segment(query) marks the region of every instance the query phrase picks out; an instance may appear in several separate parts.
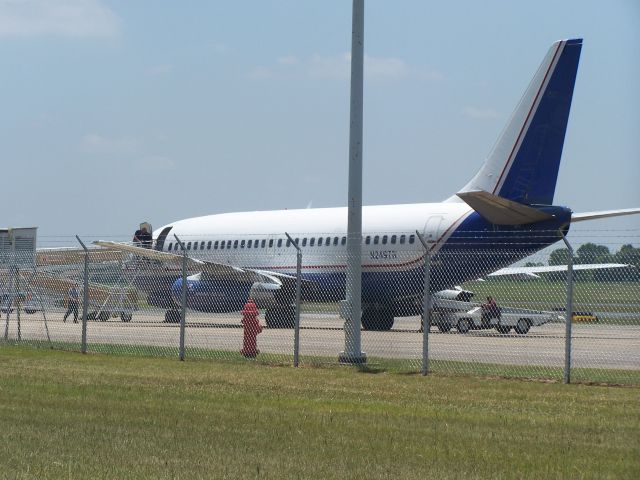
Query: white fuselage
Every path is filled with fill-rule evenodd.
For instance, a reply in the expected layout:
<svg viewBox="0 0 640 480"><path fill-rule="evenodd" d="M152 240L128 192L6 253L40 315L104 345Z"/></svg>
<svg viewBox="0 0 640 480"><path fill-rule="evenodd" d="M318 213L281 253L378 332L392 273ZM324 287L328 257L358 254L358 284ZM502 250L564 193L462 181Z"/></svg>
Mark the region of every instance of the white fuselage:
<svg viewBox="0 0 640 480"><path fill-rule="evenodd" d="M191 218L175 222L155 231L154 239L166 228L171 227L162 247L162 251L175 251L177 244L174 234L186 244L190 257L208 259L238 266L285 272L295 270L296 249L287 241L286 232L297 241L302 250L304 258L303 268L328 269L343 267L346 259L347 208L321 208L309 209L245 212L220 214ZM434 250L439 249L456 227L473 210L464 203L447 202L441 203L374 206L363 207L362 222L363 243L362 248L363 270L393 267L400 259L422 255L424 249L416 236L416 230L429 242L435 244Z"/></svg>

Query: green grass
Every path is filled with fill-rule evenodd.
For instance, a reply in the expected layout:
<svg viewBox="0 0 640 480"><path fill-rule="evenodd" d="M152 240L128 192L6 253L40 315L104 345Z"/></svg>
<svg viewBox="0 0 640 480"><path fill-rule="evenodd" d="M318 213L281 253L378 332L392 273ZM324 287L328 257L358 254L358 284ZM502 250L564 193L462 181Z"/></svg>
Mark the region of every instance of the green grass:
<svg viewBox="0 0 640 480"><path fill-rule="evenodd" d="M562 381L564 372L562 368L537 365L512 365L431 359L429 365L430 373L452 376L456 375L486 377L497 377L521 379ZM572 368L571 373L571 382L576 383L615 385L640 386L640 370L581 368ZM136 345L100 343L90 343L87 352L111 355L165 357L177 359L179 354L178 348L152 345ZM368 357L365 369L369 371L407 374L420 372L422 367L421 359L393 359L377 357ZM197 347L186 347L185 357L190 360L212 359L218 361L246 364L247 359L238 352ZM34 341L8 342L0 340L0 346L20 346L80 352L80 343ZM289 366L293 364L293 356L281 354L262 354L252 362L260 364L276 366ZM300 355L300 364L307 367L332 367L337 365L337 357L331 357Z"/></svg>
<svg viewBox="0 0 640 480"><path fill-rule="evenodd" d="M444 478L638 478L640 471L640 389L459 377L409 375L346 367L297 369L246 362L175 361L171 359L61 352L4 345L0 350L0 477L12 479L78 478Z"/></svg>
<svg viewBox="0 0 640 480"><path fill-rule="evenodd" d="M574 311L588 311L607 312L600 316L601 323L640 325L640 282L593 282L583 281L574 283ZM549 310L560 307L564 308L566 304L567 287L563 281L548 281L543 279L528 281L493 280L482 282L477 281L465 283L464 288L474 292L476 301L483 301L486 296L490 295L496 298L500 304L516 307L531 308L541 310Z"/></svg>

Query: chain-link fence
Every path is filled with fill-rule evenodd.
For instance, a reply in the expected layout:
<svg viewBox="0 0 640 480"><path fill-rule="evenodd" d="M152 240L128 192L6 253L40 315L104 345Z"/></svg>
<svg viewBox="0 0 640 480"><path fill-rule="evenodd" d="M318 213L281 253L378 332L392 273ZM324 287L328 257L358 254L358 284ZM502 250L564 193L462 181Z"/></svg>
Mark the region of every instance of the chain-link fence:
<svg viewBox="0 0 640 480"><path fill-rule="evenodd" d="M15 342L82 351L234 360L255 359L268 363L309 365L336 364L348 347L343 318L346 274L346 237L335 234L304 236L283 235L180 238L166 241L161 251L125 244L111 248L84 247L40 249L31 263L16 261L16 255L5 255L0 270L2 309L1 335L5 343ZM605 249L583 237L571 241L580 245L571 255L562 242L544 250L529 238L511 238L509 242L480 234L469 234L427 254L418 234L387 232L363 238L361 345L368 369L427 370L431 373L528 377L577 381L640 384L640 250L631 244L640 238L639 232L627 232L628 244L619 232L608 232ZM424 330L423 311L427 301L430 306ZM425 302L426 264L430 298ZM572 322L567 326L566 306L572 309ZM296 304L298 277L301 301ZM246 303L252 297L256 310Z"/></svg>

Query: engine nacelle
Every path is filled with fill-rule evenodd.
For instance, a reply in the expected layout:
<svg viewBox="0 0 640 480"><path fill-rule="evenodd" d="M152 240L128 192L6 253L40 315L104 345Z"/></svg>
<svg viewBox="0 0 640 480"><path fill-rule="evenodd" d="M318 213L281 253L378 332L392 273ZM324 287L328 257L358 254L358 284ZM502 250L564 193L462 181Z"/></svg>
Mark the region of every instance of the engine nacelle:
<svg viewBox="0 0 640 480"><path fill-rule="evenodd" d="M471 302L474 295L474 292L464 290L462 289L456 288L454 289L448 289L439 291L434 293L434 297L445 300L453 300L465 302Z"/></svg>
<svg viewBox="0 0 640 480"><path fill-rule="evenodd" d="M278 304L277 295L281 287L275 283L257 282L251 284L242 281L222 280L203 280L201 273L187 277L187 306L197 311L222 313L241 310L250 295L258 308L264 309ZM172 299L175 306L181 306L182 296L182 278L178 278L171 287Z"/></svg>

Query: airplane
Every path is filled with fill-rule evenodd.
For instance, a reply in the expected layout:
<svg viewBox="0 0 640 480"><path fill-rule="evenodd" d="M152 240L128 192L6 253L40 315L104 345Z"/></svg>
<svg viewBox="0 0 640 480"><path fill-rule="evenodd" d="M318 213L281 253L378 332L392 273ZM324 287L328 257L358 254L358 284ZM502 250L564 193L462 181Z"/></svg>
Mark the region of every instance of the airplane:
<svg viewBox="0 0 640 480"><path fill-rule="evenodd" d="M425 251L415 235L419 231L426 240L432 256L431 290L437 293L504 268L560 240L574 222L640 213L640 208L576 214L569 207L552 205L583 39L568 39L552 44L497 142L476 175L456 194L439 203L364 206L362 213L362 327L366 330L390 330L396 316L421 314ZM153 232L154 249L113 242L97 241L96 245L141 256L151 272L138 276L140 287L149 294L148 303L168 308L165 321L178 322L182 283L180 269L182 253L174 235L183 240L188 251L187 306L198 311L225 312L240 310L249 295L265 310L267 327L292 327L295 315L294 301L296 266L296 250L284 232L291 235L304 254L301 275L304 281L306 297L326 301L342 300L345 296L347 207L227 213L190 218L171 223Z"/></svg>

